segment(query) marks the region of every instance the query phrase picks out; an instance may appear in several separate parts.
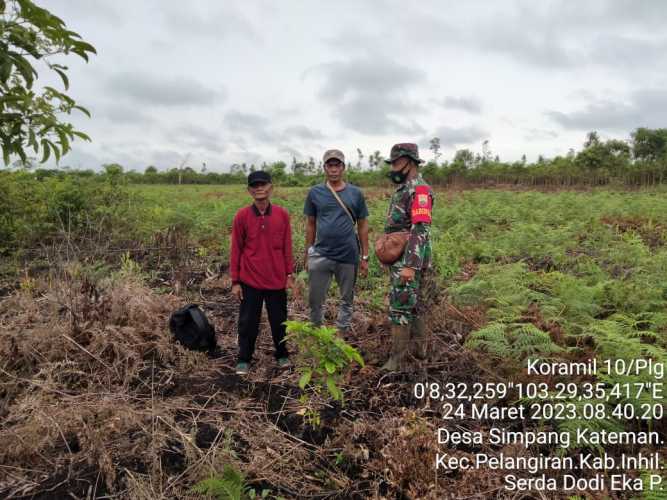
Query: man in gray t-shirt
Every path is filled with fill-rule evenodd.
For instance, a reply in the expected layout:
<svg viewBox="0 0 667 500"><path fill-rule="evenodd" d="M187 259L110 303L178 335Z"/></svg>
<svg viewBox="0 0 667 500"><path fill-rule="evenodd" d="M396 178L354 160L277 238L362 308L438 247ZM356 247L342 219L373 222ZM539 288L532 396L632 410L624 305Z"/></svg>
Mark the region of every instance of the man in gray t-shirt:
<svg viewBox="0 0 667 500"><path fill-rule="evenodd" d="M305 261L309 276L309 294L310 320L316 325L321 325L323 317L322 307L333 275L341 292L341 301L336 325L343 333L349 329L352 317L354 290L358 266L363 277L368 273L368 211L362 191L357 187L343 181L345 166L344 154L338 150L328 150L324 155L323 159L326 182L312 187L307 196L304 206L304 213L307 217L306 234L306 252Z"/></svg>

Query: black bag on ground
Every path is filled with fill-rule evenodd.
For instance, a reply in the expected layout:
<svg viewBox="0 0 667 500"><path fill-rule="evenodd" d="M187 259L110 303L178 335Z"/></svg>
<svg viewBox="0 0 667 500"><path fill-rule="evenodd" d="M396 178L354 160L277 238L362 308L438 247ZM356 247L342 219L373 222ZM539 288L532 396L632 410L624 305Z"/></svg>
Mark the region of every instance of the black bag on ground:
<svg viewBox="0 0 667 500"><path fill-rule="evenodd" d="M197 304L190 304L172 313L169 323L170 329L176 340L188 349L200 351L207 351L211 352L215 350L216 346L215 330Z"/></svg>

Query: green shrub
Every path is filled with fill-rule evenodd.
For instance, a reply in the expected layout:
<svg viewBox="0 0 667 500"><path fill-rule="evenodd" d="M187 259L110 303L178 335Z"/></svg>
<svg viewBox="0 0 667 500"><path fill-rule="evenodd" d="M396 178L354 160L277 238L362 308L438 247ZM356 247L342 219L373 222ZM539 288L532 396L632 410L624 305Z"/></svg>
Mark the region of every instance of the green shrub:
<svg viewBox="0 0 667 500"><path fill-rule="evenodd" d="M27 171L21 171L0 173L0 252L11 253L40 244L47 244L65 236L72 241L76 241L93 232L109 238L125 229L129 207L126 203L128 195L123 185L114 185L99 178L74 175L61 175L39 176Z"/></svg>
<svg viewBox="0 0 667 500"><path fill-rule="evenodd" d="M298 346L297 369L301 376L299 380L300 389L305 389L308 385L318 394L326 391L333 399L339 401L343 399L343 394L339 387L339 383L345 369L354 363L364 366L364 361L358 351L336 335L336 329L329 327L316 327L309 322L287 321L287 338Z"/></svg>
<svg viewBox="0 0 667 500"><path fill-rule="evenodd" d="M212 496L218 500L252 500L256 498L265 498L269 496L270 491L265 489L258 495L254 489L246 484L245 475L241 472L236 470L233 466L226 464L223 469L223 473L219 476L215 475L199 482L192 488L193 492L202 494Z"/></svg>

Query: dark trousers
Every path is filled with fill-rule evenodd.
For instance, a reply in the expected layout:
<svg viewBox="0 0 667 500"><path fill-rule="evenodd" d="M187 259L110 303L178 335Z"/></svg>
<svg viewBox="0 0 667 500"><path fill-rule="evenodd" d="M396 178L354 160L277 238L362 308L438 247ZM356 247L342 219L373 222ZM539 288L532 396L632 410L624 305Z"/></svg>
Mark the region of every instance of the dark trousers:
<svg viewBox="0 0 667 500"><path fill-rule="evenodd" d="M263 302L265 302L273 340L275 347L275 358L287 357L288 353L284 342L286 326L282 323L287 320L287 297L286 290L258 290L241 282L243 297L240 306L238 325L239 361L250 362L254 353L256 340L258 335Z"/></svg>

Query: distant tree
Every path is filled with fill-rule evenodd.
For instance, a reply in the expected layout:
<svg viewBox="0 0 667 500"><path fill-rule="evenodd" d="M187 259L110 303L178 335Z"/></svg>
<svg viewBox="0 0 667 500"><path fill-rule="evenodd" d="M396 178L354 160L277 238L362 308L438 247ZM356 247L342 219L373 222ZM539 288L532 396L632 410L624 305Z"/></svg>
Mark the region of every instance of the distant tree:
<svg viewBox="0 0 667 500"><path fill-rule="evenodd" d="M359 148L357 148L358 161L356 166L358 170L360 170L364 156L361 149Z"/></svg>
<svg viewBox="0 0 667 500"><path fill-rule="evenodd" d="M438 167L437 163L433 160L431 160L421 167L420 170L422 175L431 182L436 182L437 178L438 171Z"/></svg>
<svg viewBox="0 0 667 500"><path fill-rule="evenodd" d="M280 181L284 179L286 175L287 166L285 162L279 161L271 164L267 167L267 171L269 172L272 177L273 181Z"/></svg>
<svg viewBox="0 0 667 500"><path fill-rule="evenodd" d="M123 182L124 172L124 168L120 165L116 163L106 164L102 166L106 177L111 185L118 185Z"/></svg>
<svg viewBox="0 0 667 500"><path fill-rule="evenodd" d="M88 61L88 55L96 52L94 47L85 41L76 33L67 29L64 21L29 0L0 0L0 144L5 165L10 164L10 155L17 155L22 162L27 160L26 148L31 147L35 155L42 154L41 162L47 161L52 152L57 161L70 150L70 143L76 137L90 141L89 137L61 120L63 114L69 115L74 110L78 110L89 116L89 112L77 104L72 98L50 86L45 86L39 91L32 90L38 74L34 66L39 60L61 78L65 90L69 90L68 67L49 61L53 56L74 54Z"/></svg>
<svg viewBox="0 0 667 500"><path fill-rule="evenodd" d="M304 162L297 161L296 157L294 155L292 158L292 162L291 169L292 173L296 175L305 175L307 172L308 168L308 164Z"/></svg>
<svg viewBox="0 0 667 500"><path fill-rule="evenodd" d="M439 137L435 137L431 139L429 148L433 153L435 162L437 163L442 153L440 152L441 148L440 138Z"/></svg>
<svg viewBox="0 0 667 500"><path fill-rule="evenodd" d="M312 175L316 174L318 169L314 157L310 156L308 162L306 166L306 172L308 175Z"/></svg>
<svg viewBox="0 0 667 500"><path fill-rule="evenodd" d="M41 180L48 177L53 177L58 175L59 171L55 169L43 169L39 168L33 171L36 179Z"/></svg>
<svg viewBox="0 0 667 500"><path fill-rule="evenodd" d="M631 134L632 140L632 147L633 155L636 159L652 161L667 158L667 129L657 129L639 128Z"/></svg>
<svg viewBox="0 0 667 500"><path fill-rule="evenodd" d="M482 146L482 162L490 162L492 157L492 153L490 148L489 141L488 139L487 139L483 141Z"/></svg>
<svg viewBox="0 0 667 500"><path fill-rule="evenodd" d="M631 153L631 149L629 144L625 141L616 139L610 139L603 144L609 152L610 155L616 157L629 157Z"/></svg>
<svg viewBox="0 0 667 500"><path fill-rule="evenodd" d="M630 146L624 141L613 139L607 141L603 143L597 138L592 138L590 133L586 141L586 147L575 156L575 163L585 170L591 171L598 175L603 175L618 174L627 166L630 155Z"/></svg>
<svg viewBox="0 0 667 500"><path fill-rule="evenodd" d="M592 131L587 134L586 139L584 143L584 148L588 148L592 146L596 145L600 143L599 135L596 131Z"/></svg>
<svg viewBox="0 0 667 500"><path fill-rule="evenodd" d="M153 175L157 174L158 171L156 167L154 166L147 166L144 172L145 175Z"/></svg>
<svg viewBox="0 0 667 500"><path fill-rule="evenodd" d="M183 175L184 167L188 161L191 155L192 154L188 153L186 155L181 162L177 170L178 174L178 184L181 185L183 181Z"/></svg>
<svg viewBox="0 0 667 500"><path fill-rule="evenodd" d="M384 163L384 158L380 152L376 150L374 153L375 160L375 164L377 167L381 167L385 162Z"/></svg>
<svg viewBox="0 0 667 500"><path fill-rule="evenodd" d="M374 170L379 167L382 160L381 154L379 150L376 150L373 154L368 157L368 161L369 167L370 170Z"/></svg>
<svg viewBox="0 0 667 500"><path fill-rule="evenodd" d="M470 150L466 149L462 149L456 151L455 155L452 161L452 167L456 170L467 170L473 168L475 160L475 156Z"/></svg>
<svg viewBox="0 0 667 500"><path fill-rule="evenodd" d="M122 175L124 171L124 167L119 164L115 163L111 163L113 164L104 164L103 167L104 171L107 175L112 176Z"/></svg>

